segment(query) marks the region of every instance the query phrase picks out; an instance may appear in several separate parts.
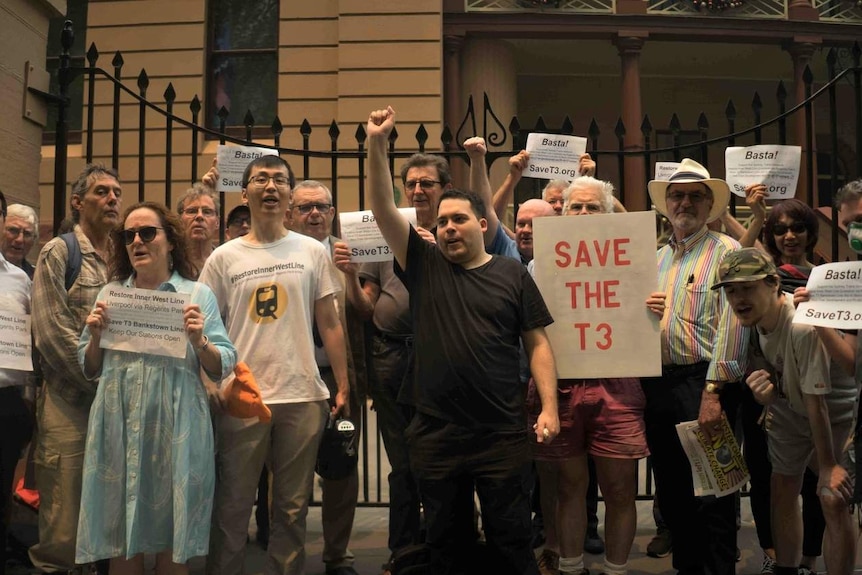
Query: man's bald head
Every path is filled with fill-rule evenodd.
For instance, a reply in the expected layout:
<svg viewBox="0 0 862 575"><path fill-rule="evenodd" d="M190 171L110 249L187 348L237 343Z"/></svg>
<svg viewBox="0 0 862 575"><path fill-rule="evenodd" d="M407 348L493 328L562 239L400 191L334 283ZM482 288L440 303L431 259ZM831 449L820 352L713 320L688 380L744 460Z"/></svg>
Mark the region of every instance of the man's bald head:
<svg viewBox="0 0 862 575"><path fill-rule="evenodd" d="M539 217L552 216L556 215L555 209L551 204L544 200L538 199L530 199L523 203L518 210L514 229L517 246L522 258L528 261L533 259L534 255L533 248L533 219Z"/></svg>

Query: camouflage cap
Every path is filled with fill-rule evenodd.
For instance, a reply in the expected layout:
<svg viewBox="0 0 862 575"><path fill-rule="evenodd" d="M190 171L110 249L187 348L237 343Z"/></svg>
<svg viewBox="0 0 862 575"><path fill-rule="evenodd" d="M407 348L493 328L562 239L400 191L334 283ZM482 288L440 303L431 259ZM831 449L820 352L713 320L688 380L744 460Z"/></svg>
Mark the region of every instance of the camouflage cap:
<svg viewBox="0 0 862 575"><path fill-rule="evenodd" d="M777 269L770 255L757 248L742 248L728 252L719 266L716 276L717 282L710 288L714 290L729 284L736 283L756 281L763 279L769 276L777 276Z"/></svg>

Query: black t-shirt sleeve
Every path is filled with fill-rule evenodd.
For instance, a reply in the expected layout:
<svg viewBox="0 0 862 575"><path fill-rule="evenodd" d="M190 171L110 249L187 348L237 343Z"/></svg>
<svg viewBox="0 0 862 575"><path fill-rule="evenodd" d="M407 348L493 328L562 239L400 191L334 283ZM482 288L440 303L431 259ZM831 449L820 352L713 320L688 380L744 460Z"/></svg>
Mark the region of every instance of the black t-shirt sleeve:
<svg viewBox="0 0 862 575"><path fill-rule="evenodd" d="M554 321L548 310L541 294L534 280L524 266L521 266L521 280L522 284L521 301L522 331L528 331L540 327L545 327Z"/></svg>

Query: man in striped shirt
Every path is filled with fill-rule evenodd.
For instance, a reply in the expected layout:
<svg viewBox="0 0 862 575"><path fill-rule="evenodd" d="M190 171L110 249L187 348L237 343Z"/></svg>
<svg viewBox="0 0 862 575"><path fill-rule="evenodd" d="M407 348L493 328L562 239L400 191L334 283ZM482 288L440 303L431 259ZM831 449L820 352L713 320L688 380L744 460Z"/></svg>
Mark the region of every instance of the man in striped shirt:
<svg viewBox="0 0 862 575"><path fill-rule="evenodd" d="M738 322L723 295L710 290L717 269L727 252L740 247L730 236L708 230L707 224L720 216L728 204L730 192L726 182L711 177L705 168L691 159L685 159L668 179L649 182L649 192L656 209L670 221L673 233L669 243L658 251L658 289L647 301L647 306L661 317L662 377L641 379L647 402L645 413L646 431L657 487L670 496L659 499L661 513L670 528L674 544L673 566L681 574L733 575L735 571L736 531L734 497L695 497L690 466L674 427L678 423L697 419L707 438L717 437L725 412L732 419L734 411L733 397L743 374L747 331Z"/></svg>

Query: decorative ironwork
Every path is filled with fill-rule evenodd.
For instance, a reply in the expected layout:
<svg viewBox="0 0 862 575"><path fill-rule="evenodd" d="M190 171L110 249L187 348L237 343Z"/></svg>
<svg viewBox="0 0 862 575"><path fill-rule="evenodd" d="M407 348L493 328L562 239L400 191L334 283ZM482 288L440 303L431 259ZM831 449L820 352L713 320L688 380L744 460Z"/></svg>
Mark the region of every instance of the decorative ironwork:
<svg viewBox="0 0 862 575"><path fill-rule="evenodd" d="M858 23L862 22L862 8L859 1L849 0L813 0L813 5L818 12L821 21L832 22Z"/></svg>
<svg viewBox="0 0 862 575"><path fill-rule="evenodd" d="M706 7L698 8L694 2L686 2L678 0L649 0L647 11L649 14L678 15L690 16L694 14L701 15L705 17L742 18L787 19L787 4L790 0L747 0L739 6L718 10L714 9L710 10ZM697 0L702 6L707 0ZM721 2L714 0L712 4L716 6ZM730 0L725 0L723 4L731 4Z"/></svg>
<svg viewBox="0 0 862 575"><path fill-rule="evenodd" d="M501 12L515 12L522 13L526 11L539 12L599 13L615 13L615 0L465 0L465 11L470 12L482 11Z"/></svg>

